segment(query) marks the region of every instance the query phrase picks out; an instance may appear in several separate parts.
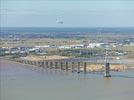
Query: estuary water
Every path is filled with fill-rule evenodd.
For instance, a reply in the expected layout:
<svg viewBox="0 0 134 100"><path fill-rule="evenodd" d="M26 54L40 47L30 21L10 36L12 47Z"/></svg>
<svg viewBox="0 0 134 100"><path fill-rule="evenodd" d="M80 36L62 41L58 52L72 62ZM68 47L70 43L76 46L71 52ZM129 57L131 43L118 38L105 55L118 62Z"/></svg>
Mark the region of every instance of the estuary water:
<svg viewBox="0 0 134 100"><path fill-rule="evenodd" d="M129 71L117 72L111 72L112 77L110 78L104 78L102 73L86 73L88 74L80 73L80 74L51 69L45 70L44 69L29 65L21 64L18 63L5 60L0 60L0 96L1 100L132 100L134 97L134 70Z"/></svg>

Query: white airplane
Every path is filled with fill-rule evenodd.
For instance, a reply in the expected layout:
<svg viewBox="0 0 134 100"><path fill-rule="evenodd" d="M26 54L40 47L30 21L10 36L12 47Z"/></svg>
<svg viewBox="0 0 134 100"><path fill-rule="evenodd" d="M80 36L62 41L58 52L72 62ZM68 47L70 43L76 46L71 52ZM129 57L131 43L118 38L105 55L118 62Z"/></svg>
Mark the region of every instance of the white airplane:
<svg viewBox="0 0 134 100"><path fill-rule="evenodd" d="M57 23L61 24L65 23L60 19L58 18L56 21Z"/></svg>

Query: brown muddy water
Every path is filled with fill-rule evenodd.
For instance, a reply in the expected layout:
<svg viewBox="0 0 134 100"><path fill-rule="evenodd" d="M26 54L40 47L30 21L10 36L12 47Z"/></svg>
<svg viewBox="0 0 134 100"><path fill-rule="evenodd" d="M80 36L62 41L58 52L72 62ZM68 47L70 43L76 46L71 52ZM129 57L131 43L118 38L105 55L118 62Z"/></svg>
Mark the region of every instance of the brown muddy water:
<svg viewBox="0 0 134 100"><path fill-rule="evenodd" d="M90 73L84 74L85 73L76 74L78 73L65 72L58 70L51 69L47 70L28 65L25 65L14 62L4 60L0 60L0 100L132 100L134 97L134 70L129 71L117 72L111 72L112 77L110 78L104 78L102 73Z"/></svg>

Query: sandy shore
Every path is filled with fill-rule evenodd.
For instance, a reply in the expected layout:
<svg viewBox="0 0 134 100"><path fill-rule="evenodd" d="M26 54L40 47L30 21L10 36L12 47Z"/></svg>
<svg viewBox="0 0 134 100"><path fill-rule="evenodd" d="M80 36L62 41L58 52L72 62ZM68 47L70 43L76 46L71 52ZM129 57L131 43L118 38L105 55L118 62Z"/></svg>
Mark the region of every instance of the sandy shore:
<svg viewBox="0 0 134 100"><path fill-rule="evenodd" d="M31 61L35 61L48 60L55 60L68 59L68 57L64 56L53 55L51 56L38 56L30 55L26 57L21 57L21 59L30 60Z"/></svg>
<svg viewBox="0 0 134 100"><path fill-rule="evenodd" d="M102 64L88 64L87 67L87 71L104 71L104 65ZM110 66L110 70L113 71L122 71L127 69L128 68L124 65L120 64L111 64ZM84 70L83 67L84 66L81 66L81 70Z"/></svg>

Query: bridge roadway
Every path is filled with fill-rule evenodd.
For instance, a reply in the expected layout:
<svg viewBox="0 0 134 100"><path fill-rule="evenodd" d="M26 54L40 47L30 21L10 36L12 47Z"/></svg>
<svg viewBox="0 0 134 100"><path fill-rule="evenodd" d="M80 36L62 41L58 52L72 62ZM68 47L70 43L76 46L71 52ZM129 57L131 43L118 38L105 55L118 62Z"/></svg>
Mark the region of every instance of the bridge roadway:
<svg viewBox="0 0 134 100"><path fill-rule="evenodd" d="M96 63L103 63L101 64L105 63L105 62L104 58L100 57L96 57L98 58L72 58L61 60L59 61L63 61L67 62L65 61L70 62L83 62ZM123 60L118 60L108 59L107 62L109 62L111 64L119 64L130 65L134 65L134 61L129 61L125 60L121 59Z"/></svg>

